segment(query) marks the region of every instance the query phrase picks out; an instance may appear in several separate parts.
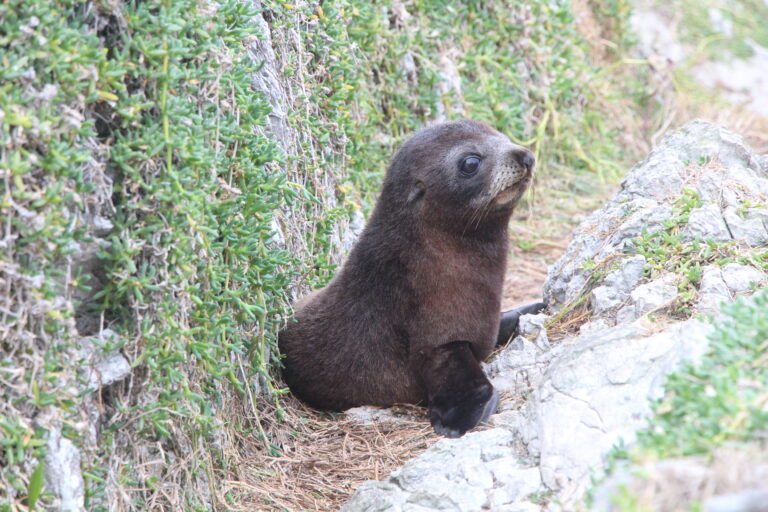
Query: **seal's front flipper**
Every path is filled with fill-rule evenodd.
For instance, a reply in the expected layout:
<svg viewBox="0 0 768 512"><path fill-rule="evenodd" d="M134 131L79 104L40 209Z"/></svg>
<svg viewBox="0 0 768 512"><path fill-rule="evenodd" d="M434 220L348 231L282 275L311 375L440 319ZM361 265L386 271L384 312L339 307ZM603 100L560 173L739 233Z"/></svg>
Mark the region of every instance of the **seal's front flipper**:
<svg viewBox="0 0 768 512"><path fill-rule="evenodd" d="M498 407L499 395L483 372L467 341L457 341L435 348L425 355L420 369L422 381L427 389L429 419L436 433L452 438L460 437L467 431L481 423L486 422Z"/></svg>
<svg viewBox="0 0 768 512"><path fill-rule="evenodd" d="M497 347L504 345L517 335L518 331L519 319L522 315L529 314L537 314L548 306L544 303L539 302L527 305L511 310L502 313L498 335L496 343Z"/></svg>

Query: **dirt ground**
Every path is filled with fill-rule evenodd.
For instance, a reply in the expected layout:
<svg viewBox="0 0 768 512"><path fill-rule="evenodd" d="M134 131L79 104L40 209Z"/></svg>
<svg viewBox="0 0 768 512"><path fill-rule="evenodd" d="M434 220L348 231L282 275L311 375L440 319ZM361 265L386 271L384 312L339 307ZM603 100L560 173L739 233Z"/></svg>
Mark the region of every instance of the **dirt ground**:
<svg viewBox="0 0 768 512"><path fill-rule="evenodd" d="M564 251L570 238L570 234L563 234L559 236L539 237L535 230L535 223L512 226L511 231L511 243L513 248L509 256L504 286L504 292L502 304L502 311L530 303L542 301L542 289L547 276L547 268L557 260Z"/></svg>

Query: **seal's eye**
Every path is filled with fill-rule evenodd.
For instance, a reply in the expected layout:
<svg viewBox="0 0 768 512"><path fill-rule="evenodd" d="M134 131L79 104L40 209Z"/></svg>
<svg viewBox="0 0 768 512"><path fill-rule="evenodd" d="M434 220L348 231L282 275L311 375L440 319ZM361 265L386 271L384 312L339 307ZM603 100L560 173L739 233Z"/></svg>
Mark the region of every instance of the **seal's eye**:
<svg viewBox="0 0 768 512"><path fill-rule="evenodd" d="M460 171L463 176L468 177L472 176L476 173L479 168L480 164L480 157L473 155L471 155L464 158L461 162L460 167Z"/></svg>

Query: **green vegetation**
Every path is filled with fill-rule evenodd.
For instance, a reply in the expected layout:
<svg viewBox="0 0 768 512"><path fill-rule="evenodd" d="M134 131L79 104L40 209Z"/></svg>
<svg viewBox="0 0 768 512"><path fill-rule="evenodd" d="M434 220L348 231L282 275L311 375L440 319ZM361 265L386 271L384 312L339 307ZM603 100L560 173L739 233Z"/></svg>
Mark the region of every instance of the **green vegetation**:
<svg viewBox="0 0 768 512"><path fill-rule="evenodd" d="M219 3L214 23L195 1L118 3L119 11L76 1L55 2L6 2L2 7L3 93L2 207L8 245L2 256L12 303L4 312L3 352L11 354L20 349L28 355L4 361L0 374L18 387L5 389L2 410L3 480L31 505L41 492L39 476L47 425L33 428L27 420L54 406L65 435L85 448L81 406L86 395L78 391L70 360L76 357L75 332L74 316L92 315L125 336L117 348L132 356L131 365L144 377L141 393L119 388L109 400L114 412L102 431L102 447L117 441L189 437L188 443L199 446L211 435L222 394L240 393L257 381L270 387L276 359L275 336L285 307L291 257L272 243L272 220L277 205L290 205L297 194L274 164L279 157L275 144L253 132L253 126L264 125L270 107L251 86L249 73L259 65L244 58L243 40L256 35L248 20L257 13L243 3L231 1ZM87 288L90 277L64 274L76 251L98 243L107 284L86 302L75 304L74 287ZM85 505L92 511L105 507L100 464L107 465L108 452L100 459L86 458L83 469L89 478ZM85 220L93 213L110 216L115 228L99 242ZM140 478L127 466L120 478L140 484ZM130 507L143 508L145 491L136 492ZM62 371L71 386L61 386Z"/></svg>
<svg viewBox="0 0 768 512"><path fill-rule="evenodd" d="M765 314L768 307L768 290L762 290L750 298L742 298L723 307L724 318L715 323L708 354L696 365L690 364L670 377L667 383L665 396L654 405L654 417L648 429L639 434L641 450L659 457L681 456L696 454L709 454L727 442L763 439L768 431L768 354L768 319Z"/></svg>
<svg viewBox="0 0 768 512"><path fill-rule="evenodd" d="M535 149L541 171L551 176L571 175L575 171L586 170L605 178L618 176L623 150L616 141L621 128L601 113L607 110L601 95L608 82L590 62L588 48L574 28L574 18L568 2L531 2L524 7L512 8L506 2L443 2L435 0L420 0L405 10L391 7L395 2L376 3L362 2L339 3L336 11L325 8L327 34L335 34L339 23L349 26L347 33L350 41L359 47L364 64L356 77L354 99L364 114L366 123L355 125L348 135L355 142L352 174L356 185L365 191L371 184L371 169L376 177L402 138L439 114L449 118L468 116L487 122L512 138ZM382 144L370 144L378 133L387 134ZM611 5L627 5L623 2L605 2Z"/></svg>
<svg viewBox="0 0 768 512"><path fill-rule="evenodd" d="M752 42L768 48L768 28L763 21L768 17L768 5L760 0L737 0L726 2L719 0L708 0L694 5L681 0L676 0L671 3L666 3L667 8L686 22L681 27L682 40L697 48L709 57L724 59L750 57L754 52Z"/></svg>

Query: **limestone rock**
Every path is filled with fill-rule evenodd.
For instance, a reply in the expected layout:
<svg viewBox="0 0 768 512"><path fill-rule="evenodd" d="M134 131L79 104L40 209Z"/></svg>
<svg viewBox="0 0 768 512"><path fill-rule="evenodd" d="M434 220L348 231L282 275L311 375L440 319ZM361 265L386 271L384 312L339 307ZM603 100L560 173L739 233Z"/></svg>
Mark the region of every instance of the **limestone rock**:
<svg viewBox="0 0 768 512"><path fill-rule="evenodd" d="M768 488L743 491L730 494L717 496L709 499L704 503L703 508L704 512L768 512Z"/></svg>
<svg viewBox="0 0 768 512"><path fill-rule="evenodd" d="M723 213L723 218L732 236L736 240L740 240L745 241L750 247L758 247L768 244L768 212L764 209L750 208L740 209L733 206L728 206Z"/></svg>
<svg viewBox="0 0 768 512"><path fill-rule="evenodd" d="M72 441L63 437L60 428L52 428L49 432L45 462L45 476L47 489L51 490L58 498L58 504L57 509L66 512L84 512L85 485L80 466L81 454Z"/></svg>
<svg viewBox="0 0 768 512"><path fill-rule="evenodd" d="M593 489L591 512L619 512L623 510L617 503L616 497L629 495L634 498L639 509L665 511L693 509L695 504L702 505L701 510L712 512L745 512L764 511L768 501L765 484L768 478L768 461L765 450L758 443L741 447L722 447L710 455L657 460L648 460L635 464L622 462L612 474Z"/></svg>
<svg viewBox="0 0 768 512"><path fill-rule="evenodd" d="M532 456L539 458L543 482L551 489L574 488L583 490L593 472L602 466L604 454L619 440L631 443L637 430L643 426L650 407L647 398L661 395L664 378L683 361L702 356L708 345L707 335L711 332L711 326L698 320L689 320L653 334L650 326L645 327L636 323L618 326L603 332L582 336L572 341L571 349L552 361L543 380L523 411L525 420L520 433Z"/></svg>
<svg viewBox="0 0 768 512"><path fill-rule="evenodd" d="M641 285L631 292L630 296L631 302L634 307L633 316L630 320L633 320L667 305L675 299L678 293L677 287L673 284L675 280L674 275L667 274L662 277Z"/></svg>
<svg viewBox="0 0 768 512"><path fill-rule="evenodd" d="M711 265L703 268L702 277L699 290L699 299L697 305L697 311L701 313L714 313L718 311L721 303L725 301L729 302L733 300L733 296L723 278L721 268L715 265Z"/></svg>
<svg viewBox="0 0 768 512"><path fill-rule="evenodd" d="M117 334L109 329L105 329L100 336L94 336L79 339L80 348L78 354L81 361L81 373L87 381L87 387L92 390L107 386L128 376L131 370L130 365L123 355L117 351L104 352L101 347L105 342L113 343L118 338Z"/></svg>
<svg viewBox="0 0 768 512"><path fill-rule="evenodd" d="M688 223L685 232L686 236L691 239L712 240L718 242L725 242L731 239L731 235L727 225L720 212L720 210L716 204L710 203L698 208L693 209L690 213Z"/></svg>
<svg viewBox="0 0 768 512"><path fill-rule="evenodd" d="M751 291L753 287L761 284L766 280L766 275L759 270L751 266L734 263L728 263L722 270L723 279L730 291L734 293L743 293Z"/></svg>
<svg viewBox="0 0 768 512"><path fill-rule="evenodd" d="M529 314L521 316L519 320L518 331L521 336L533 341L535 345L542 349L545 349L549 347L549 341L546 333L545 324L550 318L550 316L541 313L534 315Z"/></svg>
<svg viewBox="0 0 768 512"><path fill-rule="evenodd" d="M496 428L484 431L471 433L459 439L445 439L440 441L421 456L409 462L394 472L383 482L368 482L362 485L342 510L348 512L381 511L411 511L426 510L474 511L484 509L501 510L506 506L525 498L540 488L541 481L537 467L520 464L514 448L514 436L508 429Z"/></svg>
<svg viewBox="0 0 768 512"><path fill-rule="evenodd" d="M746 147L740 137L720 127L701 121L693 121L681 130L668 135L644 161L635 166L621 183L621 190L602 208L588 217L574 233L574 238L562 258L550 268L544 291L545 301L556 310L579 297L594 269L604 262L612 261L631 247L631 241L642 233L658 232L674 214L673 203L687 193L696 195L703 205L692 209L683 233L684 240L708 239L720 242L742 237L749 245L757 246L765 236L759 230L768 212L768 208L753 208L753 204L761 204L760 198L768 196L768 175L763 167L763 159ZM622 296L612 290L598 290L592 304L601 311L616 307ZM749 213L735 220L733 212L745 211L746 207Z"/></svg>

